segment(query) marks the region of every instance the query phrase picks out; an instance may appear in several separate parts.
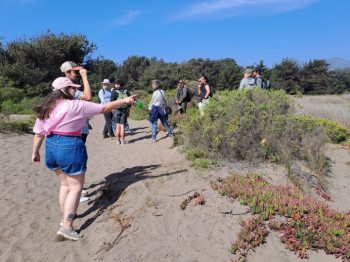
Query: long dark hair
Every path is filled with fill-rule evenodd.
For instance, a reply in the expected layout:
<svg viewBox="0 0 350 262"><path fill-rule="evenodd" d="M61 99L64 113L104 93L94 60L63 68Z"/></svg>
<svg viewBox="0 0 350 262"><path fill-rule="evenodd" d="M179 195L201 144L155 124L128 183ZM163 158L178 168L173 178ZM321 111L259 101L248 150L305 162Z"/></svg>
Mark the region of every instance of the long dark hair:
<svg viewBox="0 0 350 262"><path fill-rule="evenodd" d="M69 92L70 87L69 86L62 89L56 90L54 91L45 98L39 105L39 106L33 108L33 111L37 114L37 118L42 119L40 120L48 119L51 113L55 108L58 100L66 99L70 100L74 100L75 99Z"/></svg>

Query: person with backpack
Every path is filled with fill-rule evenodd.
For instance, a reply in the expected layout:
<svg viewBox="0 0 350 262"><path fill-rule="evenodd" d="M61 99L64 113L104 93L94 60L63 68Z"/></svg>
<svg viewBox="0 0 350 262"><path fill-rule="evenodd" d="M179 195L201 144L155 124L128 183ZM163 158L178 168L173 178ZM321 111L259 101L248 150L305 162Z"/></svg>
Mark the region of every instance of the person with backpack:
<svg viewBox="0 0 350 262"><path fill-rule="evenodd" d="M270 89L270 85L269 81L265 80L261 75L261 68L257 67L256 66L253 70L253 75L255 78L255 85L261 88L261 89L268 90Z"/></svg>
<svg viewBox="0 0 350 262"><path fill-rule="evenodd" d="M187 102L189 102L191 98L187 98L192 96L189 94L189 90L186 86L186 84L184 80L179 80L179 85L178 89L176 93L175 100L176 104L179 109L181 114L187 113L186 112L187 106Z"/></svg>
<svg viewBox="0 0 350 262"><path fill-rule="evenodd" d="M127 122L127 119L130 115L131 105L127 104L123 104L115 110L114 111L113 116L113 120L116 125L116 131L117 145L124 145L129 143L129 142L125 140L125 126ZM111 97L111 101L115 101L118 100L123 99L130 96L130 92L126 89L124 87L124 81L119 79L118 79L114 82L115 86L115 87Z"/></svg>
<svg viewBox="0 0 350 262"><path fill-rule="evenodd" d="M241 90L245 90L247 89L256 87L255 79L256 78L252 77L252 69L249 69L249 68L244 71L244 78L241 80L239 89Z"/></svg>
<svg viewBox="0 0 350 262"><path fill-rule="evenodd" d="M152 126L152 143L153 143L157 142L156 141L157 128L158 118L164 126L168 132L168 137L173 137L173 134L171 129L167 122L168 115L163 111L166 111L165 108L167 106L165 98L164 91L160 89L161 87L161 82L158 80L152 80L152 87L154 91L152 97L152 98L149 104L149 110L151 110L149 117L149 121L151 122Z"/></svg>
<svg viewBox="0 0 350 262"><path fill-rule="evenodd" d="M208 83L208 79L206 76L202 76L198 81L199 83L198 87L200 90L200 101L198 104L199 109L202 116L204 115L204 109L205 105L209 102L209 97L213 96L212 95L211 89Z"/></svg>
<svg viewBox="0 0 350 262"><path fill-rule="evenodd" d="M109 90L110 83L109 79L104 79L102 83L103 87L100 90L98 94L98 100L102 105L110 102L111 100L112 93L110 89ZM114 137L115 137L114 132L113 134L112 121L113 113L111 112L107 112L103 114L105 119L105 125L103 131L103 138Z"/></svg>
<svg viewBox="0 0 350 262"><path fill-rule="evenodd" d="M74 84L71 80L65 77L59 77L52 82L53 91L37 106L33 110L36 114L37 118L33 130L35 134L34 138L32 155L31 159L33 163L38 163L41 161L40 148L45 138L45 164L47 169L55 172L61 183L59 195L59 201L61 212L61 219L60 228L57 233L67 239L74 240L79 240L83 238L83 234L76 232L73 227L74 220L78 206L85 179L85 174L87 170L87 163L88 157L86 147L82 139L81 132L81 128L86 127L86 118L113 110L125 103L130 104L134 104L134 98L136 95L120 100L108 103L102 105L82 100L75 99L75 92L81 85ZM86 77L86 70L80 70L82 77Z"/></svg>

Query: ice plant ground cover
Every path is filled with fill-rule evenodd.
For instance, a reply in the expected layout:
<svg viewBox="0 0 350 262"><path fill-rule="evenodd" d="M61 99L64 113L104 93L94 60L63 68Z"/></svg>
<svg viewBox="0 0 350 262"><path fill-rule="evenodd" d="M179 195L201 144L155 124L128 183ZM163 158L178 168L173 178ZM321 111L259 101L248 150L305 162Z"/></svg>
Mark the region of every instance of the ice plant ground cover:
<svg viewBox="0 0 350 262"><path fill-rule="evenodd" d="M307 250L323 250L328 254L333 254L337 257L341 257L345 261L350 261L350 211L346 212L340 212L329 208L327 204L314 198L305 196L302 193L298 188L286 185L270 185L263 178L263 174L249 174L245 176L237 174L232 174L224 179L220 178L216 181L211 183L212 188L222 195L236 199L242 204L249 206L251 211L255 216L248 220L241 220L239 224L243 227L237 235L238 239L232 243L231 252L238 256L232 262L244 262L249 249L253 249L266 241L269 229L277 231L281 233L281 241L286 244L286 248L296 253L300 258L308 258Z"/></svg>

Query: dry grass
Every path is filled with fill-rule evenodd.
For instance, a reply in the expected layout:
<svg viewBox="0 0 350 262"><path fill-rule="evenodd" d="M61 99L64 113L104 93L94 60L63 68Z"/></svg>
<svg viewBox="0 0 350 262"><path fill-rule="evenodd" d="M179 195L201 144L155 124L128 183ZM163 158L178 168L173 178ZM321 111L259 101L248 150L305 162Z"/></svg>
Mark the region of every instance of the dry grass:
<svg viewBox="0 0 350 262"><path fill-rule="evenodd" d="M350 108L349 110L350 102L350 97L349 93L344 95L336 95L314 96L308 96L296 99L295 101L296 109L296 113L300 115L309 115L313 117L321 118L331 120L336 122L342 126L350 129Z"/></svg>

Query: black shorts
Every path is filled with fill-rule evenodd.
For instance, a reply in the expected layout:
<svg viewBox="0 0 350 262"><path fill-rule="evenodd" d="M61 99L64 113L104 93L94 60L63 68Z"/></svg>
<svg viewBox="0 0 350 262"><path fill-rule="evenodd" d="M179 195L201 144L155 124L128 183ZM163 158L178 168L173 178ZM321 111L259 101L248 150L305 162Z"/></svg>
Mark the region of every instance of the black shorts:
<svg viewBox="0 0 350 262"><path fill-rule="evenodd" d="M124 124L124 125L126 124L127 120L128 109L124 109L120 110L121 109L116 109L114 113L113 119L116 124Z"/></svg>

